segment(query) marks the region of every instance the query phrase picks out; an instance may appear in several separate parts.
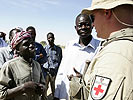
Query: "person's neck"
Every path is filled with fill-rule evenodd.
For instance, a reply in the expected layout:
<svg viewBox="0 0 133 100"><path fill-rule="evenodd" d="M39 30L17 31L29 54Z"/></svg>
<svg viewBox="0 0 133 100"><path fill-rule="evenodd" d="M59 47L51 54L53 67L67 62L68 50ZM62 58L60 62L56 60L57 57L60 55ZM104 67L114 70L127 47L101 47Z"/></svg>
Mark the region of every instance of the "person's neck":
<svg viewBox="0 0 133 100"><path fill-rule="evenodd" d="M92 35L87 36L89 37L81 38L80 36L79 43L79 44L83 46L87 46L90 42L92 39Z"/></svg>
<svg viewBox="0 0 133 100"><path fill-rule="evenodd" d="M106 36L105 39L109 38L112 33L120 30L125 28L129 28L127 26L124 26L124 25L114 25L114 26L112 26L112 28L110 28L110 29L108 28L110 30L106 31ZM115 26L115 27L114 26Z"/></svg>
<svg viewBox="0 0 133 100"><path fill-rule="evenodd" d="M104 32L105 34L103 35L107 35L103 38L105 39L109 38L111 34L112 33L120 30L126 28L127 28L129 27L118 22L115 18L116 17L112 17L112 19L107 23L103 25L105 25L104 30L105 28Z"/></svg>
<svg viewBox="0 0 133 100"><path fill-rule="evenodd" d="M54 47L54 43L50 44L49 43L50 47Z"/></svg>
<svg viewBox="0 0 133 100"><path fill-rule="evenodd" d="M32 58L26 58L28 57L24 58L26 57L22 57L24 60L31 64L32 62Z"/></svg>

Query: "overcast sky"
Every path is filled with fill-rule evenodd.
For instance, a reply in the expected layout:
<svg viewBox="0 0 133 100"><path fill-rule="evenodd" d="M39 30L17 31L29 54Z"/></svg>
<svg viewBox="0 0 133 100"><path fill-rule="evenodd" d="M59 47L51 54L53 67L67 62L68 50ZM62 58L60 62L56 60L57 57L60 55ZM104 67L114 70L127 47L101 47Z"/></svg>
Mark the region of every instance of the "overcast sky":
<svg viewBox="0 0 133 100"><path fill-rule="evenodd" d="M75 23L75 19L77 15L81 12L82 9L90 6L91 0L0 0L0 31L2 31L6 32L7 36L6 38L8 41L8 34L11 29L15 27L22 27L25 31L25 28L29 26L33 26L36 28L37 34L36 41L40 42L41 41L47 41L46 38L46 34L49 32L53 32L55 35L55 43L58 44L65 45L67 41L78 38L77 34L74 27Z"/></svg>

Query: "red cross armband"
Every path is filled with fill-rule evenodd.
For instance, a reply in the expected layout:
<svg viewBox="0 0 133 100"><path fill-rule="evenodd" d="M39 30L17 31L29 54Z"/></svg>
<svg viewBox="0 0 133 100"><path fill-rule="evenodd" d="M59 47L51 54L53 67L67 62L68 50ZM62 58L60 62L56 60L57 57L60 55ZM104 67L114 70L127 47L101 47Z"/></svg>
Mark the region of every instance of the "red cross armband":
<svg viewBox="0 0 133 100"><path fill-rule="evenodd" d="M94 82L91 89L91 93L90 91L92 99L97 100L99 100L103 99L106 94L111 82L111 79L109 78L97 75L96 74Z"/></svg>

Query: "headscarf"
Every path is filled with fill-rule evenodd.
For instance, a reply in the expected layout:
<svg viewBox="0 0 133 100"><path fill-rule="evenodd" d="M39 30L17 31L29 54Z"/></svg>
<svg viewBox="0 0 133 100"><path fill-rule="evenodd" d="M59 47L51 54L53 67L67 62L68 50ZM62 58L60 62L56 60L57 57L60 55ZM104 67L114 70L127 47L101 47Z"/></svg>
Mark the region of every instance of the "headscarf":
<svg viewBox="0 0 133 100"><path fill-rule="evenodd" d="M11 47L14 51L16 48L16 46L26 38L31 37L30 33L28 32L23 31L21 32L17 32L14 36L11 42Z"/></svg>

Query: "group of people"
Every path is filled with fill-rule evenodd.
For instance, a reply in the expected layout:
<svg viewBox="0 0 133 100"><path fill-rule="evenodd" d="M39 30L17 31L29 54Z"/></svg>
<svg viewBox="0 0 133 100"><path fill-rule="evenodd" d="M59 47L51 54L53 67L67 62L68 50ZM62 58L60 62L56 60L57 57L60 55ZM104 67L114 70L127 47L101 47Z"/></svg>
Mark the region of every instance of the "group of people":
<svg viewBox="0 0 133 100"><path fill-rule="evenodd" d="M51 84L52 82L52 88L54 88L54 77L55 77L59 66L62 58L62 49L58 46L54 44L54 34L50 32L47 35L47 39L49 44L45 47L44 47L39 43L35 41L36 35L36 31L34 27L33 26L29 26L25 32L21 27L13 28L9 33L9 45L4 47L4 46L0 48L0 95L0 99L5 100L5 99L18 100L18 99L25 100L47 100L47 90L49 82L52 78ZM48 79L49 78L47 78L49 75L53 76ZM52 73L51 69L52 70L54 71ZM48 70L43 70L46 69Z"/></svg>
<svg viewBox="0 0 133 100"><path fill-rule="evenodd" d="M53 33L47 33L47 39L49 43L46 47L42 47L42 45L36 42L35 43L36 32L35 28L31 26L24 31L19 28L12 29L9 34L10 44L6 53L5 52L7 47L0 48L0 55L2 64L0 66L0 99L5 100L47 100L47 92L49 81L51 85L53 100L133 100L133 82L132 84L133 76L133 18L133 0L92 0L91 7L83 9L80 14L76 18L75 23L75 27L77 34L79 38L68 42L65 47L62 57L62 49L56 45L54 43L55 38ZM85 95L81 89L83 95L79 94L77 95L82 95L78 98L71 96L70 91L71 90L70 86L71 78L76 77L84 80L84 85L87 89L89 94L88 93L87 99L80 97ZM104 40L100 42L91 35L93 27L95 27L98 37L104 39ZM89 63L86 68L86 62Z"/></svg>

